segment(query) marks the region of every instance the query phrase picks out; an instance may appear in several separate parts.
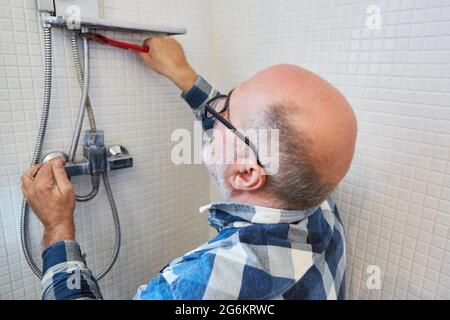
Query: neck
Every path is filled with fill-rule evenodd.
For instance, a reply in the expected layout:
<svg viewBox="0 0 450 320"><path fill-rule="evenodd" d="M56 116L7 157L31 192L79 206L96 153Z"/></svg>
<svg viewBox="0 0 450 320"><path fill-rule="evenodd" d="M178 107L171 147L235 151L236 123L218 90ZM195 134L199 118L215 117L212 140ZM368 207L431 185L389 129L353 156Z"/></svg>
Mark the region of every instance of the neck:
<svg viewBox="0 0 450 320"><path fill-rule="evenodd" d="M251 193L247 192L241 192L237 194L232 194L228 199L228 201L233 202L247 204L255 206L267 207L268 208L283 209L280 203L274 199L273 195L269 194L266 192Z"/></svg>

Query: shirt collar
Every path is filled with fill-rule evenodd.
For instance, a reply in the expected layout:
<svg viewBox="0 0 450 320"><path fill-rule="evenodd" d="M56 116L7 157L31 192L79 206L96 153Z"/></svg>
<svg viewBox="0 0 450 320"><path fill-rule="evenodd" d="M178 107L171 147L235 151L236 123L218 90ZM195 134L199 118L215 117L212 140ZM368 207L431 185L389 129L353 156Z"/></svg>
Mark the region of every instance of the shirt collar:
<svg viewBox="0 0 450 320"><path fill-rule="evenodd" d="M209 224L214 227L219 228L223 227L231 223L240 222L247 222L261 224L275 224L288 223L288 224L300 221L312 215L317 209L317 207L310 208L305 210L288 210L256 206L245 204L226 202L219 202L206 205L202 207L198 210L202 213L209 211L210 216L208 220Z"/></svg>

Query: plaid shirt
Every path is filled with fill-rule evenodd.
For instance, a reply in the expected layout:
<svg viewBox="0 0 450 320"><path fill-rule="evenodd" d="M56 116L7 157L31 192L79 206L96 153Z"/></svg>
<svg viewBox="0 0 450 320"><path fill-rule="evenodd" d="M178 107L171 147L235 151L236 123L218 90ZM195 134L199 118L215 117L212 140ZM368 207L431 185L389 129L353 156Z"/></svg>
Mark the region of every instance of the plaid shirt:
<svg viewBox="0 0 450 320"><path fill-rule="evenodd" d="M200 208L201 212L209 212L208 223L218 231L218 235L205 244L175 260L162 269L158 275L147 284L139 288L133 299L345 299L345 248L344 229L334 202L330 197L318 207L305 210L284 210L234 203L221 203L211 204ZM42 255L44 265L43 292L43 299L102 299L98 284L90 269L86 265L78 244L74 241L60 241L49 246ZM196 117L202 121L204 128L210 128L212 124L203 115L205 101L219 93L199 76L194 86L182 96L192 108Z"/></svg>

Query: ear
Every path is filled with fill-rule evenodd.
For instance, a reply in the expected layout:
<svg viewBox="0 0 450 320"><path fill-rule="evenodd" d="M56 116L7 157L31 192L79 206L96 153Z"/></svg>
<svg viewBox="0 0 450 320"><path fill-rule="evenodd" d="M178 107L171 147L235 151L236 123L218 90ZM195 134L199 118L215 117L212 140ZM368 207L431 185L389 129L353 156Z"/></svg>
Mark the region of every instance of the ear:
<svg viewBox="0 0 450 320"><path fill-rule="evenodd" d="M229 167L229 182L231 186L234 190L247 191L254 191L260 189L265 185L266 181L266 177L265 170L257 164L250 163L248 164L237 164Z"/></svg>

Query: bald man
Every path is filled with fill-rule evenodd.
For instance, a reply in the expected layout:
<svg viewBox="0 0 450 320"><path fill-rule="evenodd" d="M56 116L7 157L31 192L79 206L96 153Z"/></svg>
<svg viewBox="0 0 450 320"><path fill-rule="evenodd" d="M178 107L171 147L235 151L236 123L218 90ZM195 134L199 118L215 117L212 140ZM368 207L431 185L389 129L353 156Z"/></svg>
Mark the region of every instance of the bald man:
<svg viewBox="0 0 450 320"><path fill-rule="evenodd" d="M199 210L209 212L209 224L218 230L218 235L207 243L168 264L159 274L137 290L134 299L345 299L345 247L344 228L330 194L349 169L354 152L357 129L355 116L349 104L336 88L314 73L293 65L277 65L264 70L237 86L228 95L221 95L196 73L186 60L182 47L173 38L157 37L145 41L152 51L141 54L143 61L153 70L171 80L182 92L182 96L209 133L205 147L215 157L229 147L226 133L236 136L241 143L234 143L233 160L239 160L245 154L253 154L244 161L208 161L208 168L224 198L224 202L204 206ZM46 248L42 255L44 267L43 299L102 299L97 282L87 265L75 240L73 213L75 202L73 188L65 173L63 161L59 159L46 164L33 167L23 175L23 191L31 207L44 226L44 244ZM260 156L262 147L240 133L247 128L261 129L268 128L279 130L279 159L276 171L272 163L265 163Z"/></svg>

